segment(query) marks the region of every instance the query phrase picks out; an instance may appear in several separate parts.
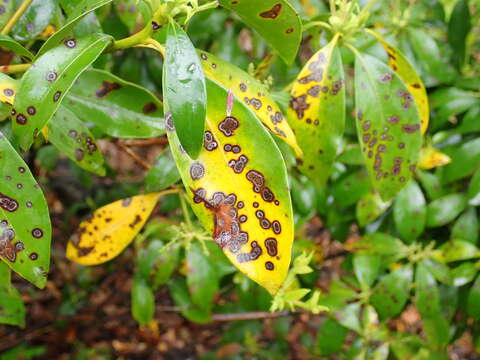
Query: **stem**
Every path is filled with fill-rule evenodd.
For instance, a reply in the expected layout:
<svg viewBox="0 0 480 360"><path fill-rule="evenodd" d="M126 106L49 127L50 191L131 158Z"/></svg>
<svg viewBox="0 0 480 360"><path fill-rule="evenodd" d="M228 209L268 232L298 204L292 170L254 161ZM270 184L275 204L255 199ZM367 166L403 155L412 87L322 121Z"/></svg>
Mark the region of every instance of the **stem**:
<svg viewBox="0 0 480 360"><path fill-rule="evenodd" d="M6 65L0 66L0 72L3 73L8 74L12 74L24 72L28 70L31 66L31 64L27 63L28 64L24 64Z"/></svg>
<svg viewBox="0 0 480 360"><path fill-rule="evenodd" d="M188 227L191 228L192 226L191 220L190 217L190 213L189 213L185 198L185 194L182 192L183 193L179 193L179 197L183 214L184 216L185 221Z"/></svg>
<svg viewBox="0 0 480 360"><path fill-rule="evenodd" d="M151 169L151 165L149 164L145 161L131 149L121 142L117 140L116 145L127 154L137 163L145 169L143 170L147 170L147 171Z"/></svg>
<svg viewBox="0 0 480 360"><path fill-rule="evenodd" d="M212 314L212 321L231 321L246 320L265 319L269 319L281 317L290 315L292 313L287 310L279 312L248 312L244 313L222 314Z"/></svg>
<svg viewBox="0 0 480 360"><path fill-rule="evenodd" d="M165 57L165 48L157 41L151 38L148 38L144 40L142 44L137 45L137 46L142 47L150 48L155 50L159 52L162 56L164 59Z"/></svg>
<svg viewBox="0 0 480 360"><path fill-rule="evenodd" d="M210 9L215 8L219 6L219 1L217 0L213 0L215 1L212 1L203 5L199 6L193 10L193 12L192 16L197 13L203 11Z"/></svg>
<svg viewBox="0 0 480 360"><path fill-rule="evenodd" d="M335 0L329 0L329 2L331 14L335 16L337 12L336 9Z"/></svg>
<svg viewBox="0 0 480 360"><path fill-rule="evenodd" d="M361 10L360 15L361 16L370 10L374 5L377 1L378 0L370 0L365 7Z"/></svg>
<svg viewBox="0 0 480 360"><path fill-rule="evenodd" d="M23 0L22 4L19 7L8 21L0 33L4 35L7 35L18 20L23 14L29 6L33 0Z"/></svg>
<svg viewBox="0 0 480 360"><path fill-rule="evenodd" d="M326 22L322 21L312 21L303 26L303 31L306 31L314 27L321 27L330 31L333 31L331 25Z"/></svg>

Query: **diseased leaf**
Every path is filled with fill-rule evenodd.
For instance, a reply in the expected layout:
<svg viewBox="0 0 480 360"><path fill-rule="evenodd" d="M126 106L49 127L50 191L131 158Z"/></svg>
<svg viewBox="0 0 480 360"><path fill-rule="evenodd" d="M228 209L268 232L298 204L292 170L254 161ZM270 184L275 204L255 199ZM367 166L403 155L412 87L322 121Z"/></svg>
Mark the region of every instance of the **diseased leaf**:
<svg viewBox="0 0 480 360"><path fill-rule="evenodd" d="M34 39L49 25L57 7L55 0L33 0L26 10L12 29L12 36L15 40L24 42Z"/></svg>
<svg viewBox="0 0 480 360"><path fill-rule="evenodd" d="M225 115L230 92L207 79L207 89L209 100L207 107L207 128L204 139L204 146L196 161L191 159L182 149L175 134L171 118L167 115L167 133L174 157L194 211L206 229L212 232L214 239L234 265L273 294L277 292L285 279L290 262L293 237L292 208L289 194L285 164L279 151L273 140L251 111L242 103L234 98L231 115Z"/></svg>
<svg viewBox="0 0 480 360"><path fill-rule="evenodd" d="M85 122L92 123L108 135L118 138L147 138L159 136L165 133L162 104L158 100L151 92L137 85L121 79L106 71L94 69L89 69L82 74L66 96L66 106Z"/></svg>
<svg viewBox="0 0 480 360"><path fill-rule="evenodd" d="M40 188L23 160L12 147L4 135L0 131L0 169L2 169L2 181L0 181L0 258L13 270L39 288L43 288L46 283L46 277L49 269L50 255L51 227L47 204Z"/></svg>
<svg viewBox="0 0 480 360"><path fill-rule="evenodd" d="M113 202L96 210L89 219L81 223L77 232L70 239L68 243L66 255L68 259L82 265L96 265L104 263L116 257L130 244L146 222L159 198L160 193L150 193L152 194L140 195Z"/></svg>
<svg viewBox="0 0 480 360"><path fill-rule="evenodd" d="M435 227L442 226L447 224L456 218L465 208L467 204L466 198L464 194L453 194L447 195L436 200L427 205L427 227Z"/></svg>
<svg viewBox="0 0 480 360"><path fill-rule="evenodd" d="M343 135L345 123L345 94L343 66L340 51L336 46L336 38L311 57L297 77L291 91L291 98L288 110L288 121L294 131L303 152L303 158L297 160L299 170L307 176L318 187L324 186L328 179Z"/></svg>
<svg viewBox="0 0 480 360"><path fill-rule="evenodd" d="M428 146L421 149L420 158L418 164L418 168L425 170L431 169L437 167L446 165L451 162L451 158L447 155L441 152L432 146Z"/></svg>
<svg viewBox="0 0 480 360"><path fill-rule="evenodd" d="M422 141L420 130L420 123L418 110L412 96L401 79L385 65L369 55L357 54L355 65L355 88L357 132L364 157L372 183L384 200L389 200L407 183L415 169Z"/></svg>
<svg viewBox="0 0 480 360"><path fill-rule="evenodd" d="M103 156L96 143L95 139L86 126L74 113L61 105L47 126L48 130L48 140L58 149L65 154L80 167L86 170L97 174L103 176L105 175L104 161Z"/></svg>
<svg viewBox="0 0 480 360"><path fill-rule="evenodd" d="M49 38L42 46L38 52L35 56L36 59L53 48L58 46L68 39L75 38L74 29L77 24L89 14L90 14L97 9L113 1L111 0L84 0L78 2L72 12L68 17L65 24Z"/></svg>
<svg viewBox="0 0 480 360"><path fill-rule="evenodd" d="M0 35L0 46L4 48L8 49L12 51L16 54L29 60L32 60L35 56L28 50L16 41L9 36L1 34ZM6 4L12 4L13 2L14 1L10 1ZM0 7L3 6L5 5L0 5Z"/></svg>
<svg viewBox="0 0 480 360"><path fill-rule="evenodd" d="M439 314L441 310L440 307L440 293L435 279L429 270L430 269L421 262L416 266L415 277L415 292L416 300L415 304L422 316L434 316Z"/></svg>
<svg viewBox="0 0 480 360"><path fill-rule="evenodd" d="M442 245L439 249L441 252L441 258L446 262L452 262L464 260L472 259L480 257L480 252L476 246L470 242L458 240L454 240L446 243Z"/></svg>
<svg viewBox="0 0 480 360"><path fill-rule="evenodd" d="M372 304L378 312L381 319L392 317L398 314L404 307L409 297L409 293L413 275L412 269L410 265L404 265L403 267L390 273L381 279L377 285L373 290L373 293L370 299Z"/></svg>
<svg viewBox="0 0 480 360"><path fill-rule="evenodd" d="M368 192L357 202L356 209L356 217L359 224L362 227L374 221L388 209L391 205L391 201L383 201L380 196L377 192Z"/></svg>
<svg viewBox="0 0 480 360"><path fill-rule="evenodd" d="M171 114L176 133L180 142L187 153L191 158L196 159L202 147L205 128L206 105L207 97L204 75L200 61L195 49L188 36L177 23L173 22L168 25L166 45L166 56L163 71L163 94L165 110Z"/></svg>
<svg viewBox="0 0 480 360"><path fill-rule="evenodd" d="M366 29L367 32L375 37L384 48L388 55L388 66L393 69L405 83L413 97L414 100L418 107L421 124L421 133L424 134L428 128L429 120L429 104L426 89L424 84L412 65L399 49L387 43L383 37L378 33L372 30Z"/></svg>
<svg viewBox="0 0 480 360"><path fill-rule="evenodd" d="M396 229L402 238L408 242L417 239L424 231L426 223L426 202L422 191L418 185L414 180L411 180L399 193L396 198L393 209L393 215Z"/></svg>
<svg viewBox="0 0 480 360"><path fill-rule="evenodd" d="M15 120L13 124L14 131L18 136L20 145L25 150L29 148L38 132L52 117L63 98L77 78L102 52L111 41L111 36L96 34L79 39L67 39L60 45L41 56L23 76L16 95L14 105Z"/></svg>
<svg viewBox="0 0 480 360"><path fill-rule="evenodd" d="M258 32L279 54L288 65L294 62L302 37L302 26L301 21L297 13L287 0L264 0L260 1L250 0L239 0L235 1L229 0L219 0L219 4L223 7L235 12L248 25Z"/></svg>
<svg viewBox="0 0 480 360"><path fill-rule="evenodd" d="M283 140L293 148L297 156L301 156L302 152L298 146L295 136L292 130L284 117L280 108L270 95L268 88L246 72L237 67L232 64L204 51L199 51L206 78L207 77L221 86L231 91L238 101L243 101L249 108L271 132Z"/></svg>
<svg viewBox="0 0 480 360"><path fill-rule="evenodd" d="M5 103L10 105L14 103L14 101L15 95L17 91L18 81L12 78L5 74L1 73L0 74L0 102Z"/></svg>

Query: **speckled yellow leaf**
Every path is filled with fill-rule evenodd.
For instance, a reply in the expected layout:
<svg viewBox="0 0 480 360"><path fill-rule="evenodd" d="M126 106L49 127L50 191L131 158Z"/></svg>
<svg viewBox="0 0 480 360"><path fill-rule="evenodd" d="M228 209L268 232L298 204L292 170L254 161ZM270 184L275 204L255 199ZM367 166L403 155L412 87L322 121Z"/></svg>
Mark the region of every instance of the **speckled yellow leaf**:
<svg viewBox="0 0 480 360"><path fill-rule="evenodd" d="M253 114L249 105L231 96L228 90L207 78L208 104L204 145L197 159L193 161L179 145L171 117L166 109L166 129L173 154L194 211L206 229L212 232L214 240L222 249L231 262L241 271L265 288L272 294L276 293L285 280L290 263L293 238L293 216L285 163L277 146L262 124Z"/></svg>
<svg viewBox="0 0 480 360"><path fill-rule="evenodd" d="M199 51L200 57L202 61L205 76L217 83L221 86L231 91L238 100L246 104L249 109L257 115L257 116L271 132L282 139L294 149L298 157L301 157L302 153L298 145L294 134L284 117L279 107L270 96L268 89L264 85L244 71L233 65L221 59L203 51Z"/></svg>
<svg viewBox="0 0 480 360"><path fill-rule="evenodd" d="M451 158L447 155L441 152L432 146L428 146L421 149L418 165L419 168L426 170L445 165L449 164L451 162Z"/></svg>
<svg viewBox="0 0 480 360"><path fill-rule="evenodd" d="M14 79L2 73L0 73L0 102L6 103L12 105L13 103L17 88L17 80Z"/></svg>
<svg viewBox="0 0 480 360"><path fill-rule="evenodd" d="M297 159L299 170L303 173L315 184L319 187L324 186L330 174L344 130L345 118L345 98L344 75L342 61L339 49L336 46L336 37L331 42L311 57L297 77L291 89L291 98L287 114L289 123L295 133L304 155L302 159Z"/></svg>
<svg viewBox="0 0 480 360"><path fill-rule="evenodd" d="M90 218L79 225L79 229L71 238L68 243L66 256L70 260L82 265L96 265L101 264L114 258L118 255L127 247L142 228L152 211L160 196L160 193L151 193L153 194L140 195L113 202L96 210Z"/></svg>
<svg viewBox="0 0 480 360"><path fill-rule="evenodd" d="M421 123L421 133L424 134L428 128L429 120L429 106L427 94L424 84L416 72L414 68L400 50L388 44L382 36L378 33L367 28L366 31L377 39L387 52L388 56L388 64L400 77L406 84L412 95L418 107Z"/></svg>

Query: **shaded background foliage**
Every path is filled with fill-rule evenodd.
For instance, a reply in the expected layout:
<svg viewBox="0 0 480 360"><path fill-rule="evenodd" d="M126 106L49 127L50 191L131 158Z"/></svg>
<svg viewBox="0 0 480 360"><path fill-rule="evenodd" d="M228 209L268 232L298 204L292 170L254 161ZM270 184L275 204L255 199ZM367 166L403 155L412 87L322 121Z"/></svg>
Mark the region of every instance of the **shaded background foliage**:
<svg viewBox="0 0 480 360"><path fill-rule="evenodd" d="M345 135L326 187L318 188L298 172L294 156L284 143L278 142L290 169L296 233L294 254L312 250L311 273L298 276L298 287L321 289L320 304L330 307L330 313L317 315L302 311L277 313L272 319L234 320L228 315L254 312L261 317L270 307L271 298L266 291L236 272L215 244L206 241L209 257L198 242L185 248L181 240L172 244L166 253L158 250L179 236L177 226L184 220L177 195L165 196L140 236L116 261L92 269L72 264L65 257L66 242L82 219L102 205L146 191L161 191L180 180L167 146L159 125L163 112L153 94L161 94L162 60L150 49L132 49L100 55L91 69L82 74L65 97L70 107L56 112L59 119L68 111L68 124L96 139L103 159L95 152L87 156L89 143L83 139L83 157L63 139L50 138L50 145L38 138L24 158L43 186L51 212L53 229L52 267L46 289L40 293L14 275L14 282L27 306L27 327L21 330L11 326L0 326L0 358L49 358L102 359L118 358L285 359L337 358L342 359L478 359L480 300L478 207L480 203L480 80L479 1L409 1L379 1L372 9L368 25L386 30L386 39L403 51L427 86L432 119L424 141L452 159L450 163L436 168L427 162L393 200L383 201L371 188L357 141L353 103L353 53L341 48L347 82ZM210 52L268 82L278 103L286 110L289 99L283 90L295 79L308 59L326 42L325 33L314 26L305 31L297 59L291 66L275 55L260 36L226 9L213 9L194 15L186 31L196 47ZM146 4L132 0L118 0L87 15L73 30L78 35L100 30L118 39L140 30L149 15ZM74 7L72 1L35 0L10 34L34 52ZM304 23L328 19L328 5L321 0L292 0ZM356 47L384 62L388 59L381 46L368 37L358 37ZM21 60L10 51L0 53L1 64L18 64ZM24 309L18 301L13 316L0 314L21 325ZM4 23L21 1L9 1L0 19ZM1 131L11 135L9 121L0 122ZM6 120L11 108L2 103L3 116ZM15 288L7 289L15 300L20 296ZM112 83L121 83L121 88L111 88ZM9 274L0 274L6 284Z"/></svg>

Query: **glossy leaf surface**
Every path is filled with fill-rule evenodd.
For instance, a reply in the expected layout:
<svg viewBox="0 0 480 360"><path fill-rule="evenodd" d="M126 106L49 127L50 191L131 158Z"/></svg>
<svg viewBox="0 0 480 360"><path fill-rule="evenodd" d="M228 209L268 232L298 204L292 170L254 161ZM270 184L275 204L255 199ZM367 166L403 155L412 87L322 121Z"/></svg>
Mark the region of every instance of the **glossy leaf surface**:
<svg viewBox="0 0 480 360"><path fill-rule="evenodd" d="M33 39L43 31L49 24L55 12L57 6L55 0L33 0L26 10L12 29L11 33L14 39L18 41L28 41Z"/></svg>
<svg viewBox="0 0 480 360"><path fill-rule="evenodd" d="M360 226L364 226L374 221L390 207L391 201L383 201L380 196L377 192L368 192L357 202L356 209L356 214L357 220Z"/></svg>
<svg viewBox="0 0 480 360"><path fill-rule="evenodd" d="M366 164L372 183L384 200L390 200L406 183L411 178L417 162L422 140L418 110L412 96L401 79L385 65L369 55L357 54L355 65L355 91L357 131Z"/></svg>
<svg viewBox="0 0 480 360"><path fill-rule="evenodd" d="M95 139L86 126L74 113L63 106L60 106L52 119L48 124L48 140L58 149L65 154L80 167L88 171L101 175L105 175L104 161L103 156L96 143Z"/></svg>
<svg viewBox="0 0 480 360"><path fill-rule="evenodd" d="M12 105L14 102L15 95L17 91L18 81L12 78L5 74L1 73L0 74L0 102Z"/></svg>
<svg viewBox="0 0 480 360"><path fill-rule="evenodd" d="M331 42L310 58L295 80L291 92L291 98L288 110L289 123L294 131L303 152L303 159L297 160L299 169L315 184L319 187L324 186L327 181L343 135L345 120L345 92L343 67L340 52L336 45L336 39Z"/></svg>
<svg viewBox="0 0 480 360"><path fill-rule="evenodd" d="M452 160L452 162L443 168L442 177L443 182L446 184L473 174L476 170L480 168L480 138L475 138L464 143L460 146L445 150L445 152Z"/></svg>
<svg viewBox="0 0 480 360"><path fill-rule="evenodd" d="M457 217L465 208L467 204L466 197L462 194L450 194L436 200L427 205L427 227L436 227L445 225Z"/></svg>
<svg viewBox="0 0 480 360"><path fill-rule="evenodd" d="M15 115L13 124L14 132L18 135L20 144L23 149L28 149L37 133L52 117L63 98L77 78L102 52L109 44L111 40L110 36L96 34L79 39L67 39L58 46L41 56L23 76L14 103Z"/></svg>
<svg viewBox="0 0 480 360"><path fill-rule="evenodd" d="M142 278L134 277L132 285L131 298L132 306L132 312L133 316L137 322L141 325L146 325L153 319L155 308L155 301L154 294L151 288L149 287L147 282Z"/></svg>
<svg viewBox="0 0 480 360"><path fill-rule="evenodd" d="M299 17L295 10L287 0L264 0L260 1L252 0L219 0L219 4L223 7L235 12L249 26L258 32L279 54L286 63L291 64L295 59L300 43L302 35L302 25Z"/></svg>
<svg viewBox="0 0 480 360"><path fill-rule="evenodd" d="M411 180L397 195L393 209L393 215L396 229L402 238L408 242L417 239L424 231L426 223L426 202L422 190L414 180Z"/></svg>
<svg viewBox="0 0 480 360"><path fill-rule="evenodd" d="M196 159L202 147L205 128L206 105L207 97L203 70L197 53L187 34L183 31L177 23L169 23L168 27L166 45L166 56L163 73L163 94L165 110L171 113L176 133L183 147L190 157Z"/></svg>
<svg viewBox="0 0 480 360"><path fill-rule="evenodd" d="M72 236L67 247L67 259L83 265L97 265L108 261L114 258L118 255L130 244L146 222L159 198L159 193L151 193L153 194L140 195L113 202L96 210L89 219L80 224L77 233Z"/></svg>
<svg viewBox="0 0 480 360"><path fill-rule="evenodd" d="M479 225L476 208L470 207L457 219L452 228L451 238L461 240L467 241L475 244L477 242L479 233Z"/></svg>
<svg viewBox="0 0 480 360"><path fill-rule="evenodd" d="M83 122L92 123L108 135L119 138L146 138L158 136L165 133L162 105L152 93L142 87L119 78L106 71L94 69L89 69L82 74L66 96L68 101L66 104Z"/></svg>
<svg viewBox="0 0 480 360"><path fill-rule="evenodd" d="M43 288L46 283L46 277L49 269L50 257L51 226L47 204L40 188L24 161L13 148L0 131L0 167L2 174L2 180L0 184L0 258L13 270L39 288Z"/></svg>
<svg viewBox="0 0 480 360"><path fill-rule="evenodd" d="M388 64L391 69L393 69L406 84L414 100L418 107L421 124L421 133L424 134L428 128L429 120L429 104L426 89L424 84L412 65L399 49L387 43L379 33L373 31L367 30L367 32L376 38L384 48L388 55Z"/></svg>
<svg viewBox="0 0 480 360"><path fill-rule="evenodd" d="M191 159L181 148L175 133L171 119L167 119L167 132L175 160L195 212L205 228L213 233L214 238L234 265L273 294L277 291L285 279L290 261L293 236L292 209L288 188L285 164L279 151L273 140L261 124L244 104L234 99L231 116L226 115L228 91L215 83L207 80L207 92L210 100L207 107L207 129L205 133L204 146L196 161Z"/></svg>
<svg viewBox="0 0 480 360"><path fill-rule="evenodd" d="M4 48L8 49L12 51L16 54L25 58L32 60L34 56L32 53L16 41L9 36L1 34L0 35L0 46ZM10 1L11 4L14 1Z"/></svg>
<svg viewBox="0 0 480 360"><path fill-rule="evenodd" d="M145 178L145 183L146 191L151 192L160 191L166 189L180 180L180 175L177 169L175 162L172 157L171 152L167 149L159 155L154 165L148 172Z"/></svg>
<svg viewBox="0 0 480 360"><path fill-rule="evenodd" d="M467 36L471 29L471 17L469 9L469 0L458 0L451 14L448 26L448 40L454 51L453 58L458 68L462 66L465 60L465 55Z"/></svg>
<svg viewBox="0 0 480 360"><path fill-rule="evenodd" d="M243 101L256 115L271 132L283 140L291 146L300 158L301 152L292 130L284 117L280 108L269 94L268 88L246 72L235 66L211 54L200 51L200 56L205 74L205 76L227 89L231 91L238 101Z"/></svg>
<svg viewBox="0 0 480 360"><path fill-rule="evenodd" d="M424 316L430 316L439 314L440 310L440 296L438 287L435 279L429 270L430 269L421 262L416 266L415 277L415 284L416 306L420 313Z"/></svg>

